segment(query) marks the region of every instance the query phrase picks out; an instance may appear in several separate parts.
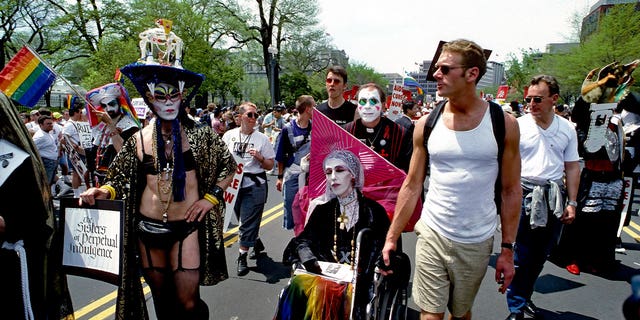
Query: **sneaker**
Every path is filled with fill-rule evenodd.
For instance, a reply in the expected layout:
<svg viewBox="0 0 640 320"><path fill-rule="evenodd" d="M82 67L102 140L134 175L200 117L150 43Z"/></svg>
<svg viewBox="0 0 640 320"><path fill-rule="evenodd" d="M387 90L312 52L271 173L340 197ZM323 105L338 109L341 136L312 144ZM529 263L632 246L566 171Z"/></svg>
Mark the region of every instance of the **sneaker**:
<svg viewBox="0 0 640 320"><path fill-rule="evenodd" d="M245 251L245 253L239 255L238 259L237 260L237 275L240 276L244 276L248 274L249 273L249 269L247 259L247 255L248 255Z"/></svg>
<svg viewBox="0 0 640 320"><path fill-rule="evenodd" d="M259 256L261 252L265 250L265 247L259 237L256 241L254 246L249 255L249 259L255 260Z"/></svg>
<svg viewBox="0 0 640 320"><path fill-rule="evenodd" d="M523 309L525 315L534 319L539 319L540 317L540 312L538 307L530 300L528 300L525 305Z"/></svg>

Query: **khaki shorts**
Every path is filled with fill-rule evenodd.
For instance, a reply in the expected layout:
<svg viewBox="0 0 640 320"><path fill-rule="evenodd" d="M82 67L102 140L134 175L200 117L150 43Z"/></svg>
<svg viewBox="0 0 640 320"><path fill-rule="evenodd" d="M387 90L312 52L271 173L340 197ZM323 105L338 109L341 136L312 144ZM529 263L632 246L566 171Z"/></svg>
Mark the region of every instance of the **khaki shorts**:
<svg viewBox="0 0 640 320"><path fill-rule="evenodd" d="M414 301L422 310L431 313L444 313L446 308L455 317L461 317L471 310L476 295L486 272L493 246L493 237L480 243L466 244L455 242L444 237L433 230L420 219L414 228L418 236L416 247L414 280L412 293Z"/></svg>

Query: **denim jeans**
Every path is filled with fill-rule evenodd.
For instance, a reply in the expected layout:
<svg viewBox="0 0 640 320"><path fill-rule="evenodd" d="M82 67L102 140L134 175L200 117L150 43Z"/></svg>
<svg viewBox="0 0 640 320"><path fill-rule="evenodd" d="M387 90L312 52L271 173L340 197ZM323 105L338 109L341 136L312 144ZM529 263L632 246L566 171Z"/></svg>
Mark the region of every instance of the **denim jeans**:
<svg viewBox="0 0 640 320"><path fill-rule="evenodd" d="M294 227L294 222L293 218L292 207L293 201L296 195L299 188L299 184L298 180L299 174L295 174L289 176L285 182L283 190L284 205L283 228L291 231Z"/></svg>
<svg viewBox="0 0 640 320"><path fill-rule="evenodd" d="M54 179L58 164L58 160L54 159L42 158L43 163L44 165L46 176L49 180L49 184L52 184Z"/></svg>
<svg viewBox="0 0 640 320"><path fill-rule="evenodd" d="M547 224L545 227L530 228L530 217L525 214L525 201L523 201L518 231L516 241L516 246L514 260L516 271L514 278L507 291L507 302L510 313L522 313L526 302L531 299L533 292L535 283L551 251L558 241L562 228L562 224L558 218L550 211Z"/></svg>
<svg viewBox="0 0 640 320"><path fill-rule="evenodd" d="M267 185L266 182L259 185L253 185L239 190L238 195L234 209L236 214L239 218L240 223L239 230L240 246L247 247L253 247L258 237L262 216L267 194Z"/></svg>

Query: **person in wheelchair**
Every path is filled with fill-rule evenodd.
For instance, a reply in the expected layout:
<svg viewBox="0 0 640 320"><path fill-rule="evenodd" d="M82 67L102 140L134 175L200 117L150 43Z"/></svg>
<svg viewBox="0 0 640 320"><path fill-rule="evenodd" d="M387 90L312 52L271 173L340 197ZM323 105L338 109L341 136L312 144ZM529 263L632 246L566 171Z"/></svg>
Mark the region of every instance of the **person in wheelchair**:
<svg viewBox="0 0 640 320"><path fill-rule="evenodd" d="M357 156L348 150L334 150L323 160L323 167L326 177L326 193L314 202L318 203L313 210L303 232L291 240L284 252L283 262L304 268L311 273L322 274L322 269L317 261L323 261L350 265L352 270L357 270L352 319L364 319L366 315L366 306L373 295L373 279L376 261L380 255L390 223L384 208L376 202L363 196L361 189L364 183L364 175L362 166ZM291 298L292 289L282 295L276 319L308 319L310 304L289 303L288 306L299 310L292 310L283 304L283 299ZM356 239L360 230L371 229L361 236L360 254L356 260ZM320 306L325 314L329 311L327 307Z"/></svg>

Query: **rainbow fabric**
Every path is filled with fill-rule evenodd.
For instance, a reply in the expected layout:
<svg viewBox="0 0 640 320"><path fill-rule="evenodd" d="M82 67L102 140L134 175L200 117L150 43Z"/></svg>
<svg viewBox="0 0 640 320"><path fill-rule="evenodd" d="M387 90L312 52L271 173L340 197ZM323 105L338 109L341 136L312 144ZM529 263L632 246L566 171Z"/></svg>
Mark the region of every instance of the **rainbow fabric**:
<svg viewBox="0 0 640 320"><path fill-rule="evenodd" d="M351 303L353 287L351 283L338 283L321 277L316 275L306 274L298 274L293 277L288 286L281 295L274 320L331 320L350 319Z"/></svg>
<svg viewBox="0 0 640 320"><path fill-rule="evenodd" d="M56 79L55 73L49 68L25 45L9 62L0 72L0 90L12 99L25 106L33 108L40 99Z"/></svg>
<svg viewBox="0 0 640 320"><path fill-rule="evenodd" d="M404 75L406 76L403 79L403 86L412 87L416 87L417 89L418 94L422 95L423 93L424 95L424 90L414 78L408 75Z"/></svg>

